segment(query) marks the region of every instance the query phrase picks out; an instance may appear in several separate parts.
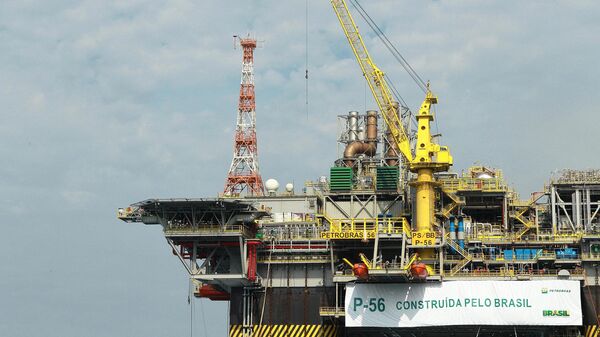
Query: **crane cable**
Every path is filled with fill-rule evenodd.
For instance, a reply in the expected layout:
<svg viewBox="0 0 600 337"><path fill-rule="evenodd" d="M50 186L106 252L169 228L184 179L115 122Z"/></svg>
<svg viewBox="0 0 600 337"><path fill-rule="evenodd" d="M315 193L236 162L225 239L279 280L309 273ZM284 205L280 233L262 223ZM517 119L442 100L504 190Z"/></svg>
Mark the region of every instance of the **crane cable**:
<svg viewBox="0 0 600 337"><path fill-rule="evenodd" d="M407 108L408 108L408 106L406 102L402 96L401 96L388 75L384 73L384 77L387 79L387 83L388 82L393 95L400 103L402 107Z"/></svg>
<svg viewBox="0 0 600 337"><path fill-rule="evenodd" d="M269 259L267 269L267 278L266 276L267 281L266 283L262 306L261 311L259 323L259 326L262 326L263 319L265 306L267 297L267 291L269 286L271 265L272 251L272 249L269 254Z"/></svg>
<svg viewBox="0 0 600 337"><path fill-rule="evenodd" d="M193 337L194 331L194 312L193 291L193 282L191 277L189 280L188 294L187 300L188 304L190 307L190 337Z"/></svg>
<svg viewBox="0 0 600 337"><path fill-rule="evenodd" d="M309 5L308 0L306 0L305 5L305 101L306 115L307 121L309 114L309 72L308 68L309 56Z"/></svg>
<svg viewBox="0 0 600 337"><path fill-rule="evenodd" d="M188 292L187 302L190 307L190 337L193 337L194 333L194 324L195 308L194 295L195 285L194 280L190 277ZM208 336L203 304L200 298L200 308L202 320L203 325L204 337Z"/></svg>
<svg viewBox="0 0 600 337"><path fill-rule="evenodd" d="M350 2L360 15L374 32L394 57L402 66L417 85L425 94L428 90L426 84L418 74L412 67L388 38L385 34L370 16L358 1L359 0L350 0Z"/></svg>
<svg viewBox="0 0 600 337"><path fill-rule="evenodd" d="M401 118L403 122L406 129L410 132L411 130L408 124L412 121L416 125L417 123L416 118L406 102L400 94L387 74L383 74L389 84L391 92L394 96L400 103L402 109L405 109L407 113L406 118L402 112L401 114Z"/></svg>

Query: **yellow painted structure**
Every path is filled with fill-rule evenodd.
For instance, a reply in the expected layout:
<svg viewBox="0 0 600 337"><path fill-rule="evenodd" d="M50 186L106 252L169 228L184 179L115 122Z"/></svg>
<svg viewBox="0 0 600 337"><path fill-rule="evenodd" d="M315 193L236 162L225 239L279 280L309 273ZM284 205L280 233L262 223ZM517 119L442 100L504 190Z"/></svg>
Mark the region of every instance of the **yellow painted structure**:
<svg viewBox="0 0 600 337"><path fill-rule="evenodd" d="M423 230L421 231L417 231L413 233L412 240L412 245L415 246L432 246L436 244L436 233L433 231L427 230Z"/></svg>
<svg viewBox="0 0 600 337"><path fill-rule="evenodd" d="M375 64L369 54L345 0L331 0L331 3L361 69L393 139L394 144L405 159L411 171L417 173L417 180L413 183L416 187L417 197L415 205L416 211L416 217L414 227L417 231L432 230L435 220L435 197L434 188L436 184L433 174L434 172L447 171L452 164L453 160L448 148L435 143L431 134L430 125L434 118L430 107L438 102L437 97L427 88L426 96L416 117L418 122L416 149L412 150L407 133L398 115L398 105L394 100L384 74ZM419 252L422 258L429 259L434 257L434 249L423 249Z"/></svg>
<svg viewBox="0 0 600 337"><path fill-rule="evenodd" d="M406 219L402 217L378 218L330 218L324 215L317 216L318 225L324 226L324 221L328 226L329 230L320 233L320 238L330 240L366 240L375 239L376 233L383 234L406 234L407 239L411 237L410 227Z"/></svg>
<svg viewBox="0 0 600 337"><path fill-rule="evenodd" d="M337 336L339 328L334 325L315 325L278 324L279 325L253 325L252 330L252 337L310 337L316 336L329 337L333 337ZM230 325L229 337L241 337L248 336L242 325Z"/></svg>

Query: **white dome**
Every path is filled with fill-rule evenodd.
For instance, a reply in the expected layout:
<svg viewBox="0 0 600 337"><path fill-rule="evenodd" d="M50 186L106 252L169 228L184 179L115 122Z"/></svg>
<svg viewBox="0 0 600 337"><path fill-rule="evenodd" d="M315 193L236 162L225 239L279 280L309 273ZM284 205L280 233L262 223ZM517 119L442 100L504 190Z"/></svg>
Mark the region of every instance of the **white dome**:
<svg viewBox="0 0 600 337"><path fill-rule="evenodd" d="M294 189L294 185L291 183L287 183L285 186L286 191L288 192L292 192Z"/></svg>
<svg viewBox="0 0 600 337"><path fill-rule="evenodd" d="M481 173L476 177L479 179L489 179L493 178L490 174L486 173Z"/></svg>
<svg viewBox="0 0 600 337"><path fill-rule="evenodd" d="M272 179L268 179L265 183L265 186L267 190L268 193L276 192L280 186L278 181L274 179L270 178Z"/></svg>

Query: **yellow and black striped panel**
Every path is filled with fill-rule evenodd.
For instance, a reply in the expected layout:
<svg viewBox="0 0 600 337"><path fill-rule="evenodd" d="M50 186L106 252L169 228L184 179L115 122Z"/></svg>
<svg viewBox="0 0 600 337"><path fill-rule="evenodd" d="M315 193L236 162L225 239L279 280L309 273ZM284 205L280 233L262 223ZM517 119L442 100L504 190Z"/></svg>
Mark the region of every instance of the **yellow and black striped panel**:
<svg viewBox="0 0 600 337"><path fill-rule="evenodd" d="M230 325L229 337L336 337L339 327L332 325L254 325L251 332L248 328L245 335L242 325Z"/></svg>
<svg viewBox="0 0 600 337"><path fill-rule="evenodd" d="M600 330L597 325L587 325L585 331L585 337L596 337L600 336Z"/></svg>

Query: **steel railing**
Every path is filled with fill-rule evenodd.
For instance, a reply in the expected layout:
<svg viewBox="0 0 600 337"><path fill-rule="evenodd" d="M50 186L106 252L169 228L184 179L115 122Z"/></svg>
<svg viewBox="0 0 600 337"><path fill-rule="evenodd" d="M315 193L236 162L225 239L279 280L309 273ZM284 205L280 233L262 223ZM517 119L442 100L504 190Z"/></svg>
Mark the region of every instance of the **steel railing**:
<svg viewBox="0 0 600 337"><path fill-rule="evenodd" d="M374 232L386 234L400 234L405 233L409 238L411 235L411 231L407 220L403 217L377 218L329 218L324 215L319 215L317 218L317 224L324 226L328 225L329 231L327 232L338 233L362 231L367 232Z"/></svg>
<svg viewBox="0 0 600 337"><path fill-rule="evenodd" d="M453 276L458 277L516 277L520 276L539 277L543 277L556 278L559 276L559 272L563 269L535 269L527 271L522 271L511 269L505 269L503 270L494 271L482 270L462 270L454 274ZM584 269L570 269L568 271L571 276L584 276Z"/></svg>

